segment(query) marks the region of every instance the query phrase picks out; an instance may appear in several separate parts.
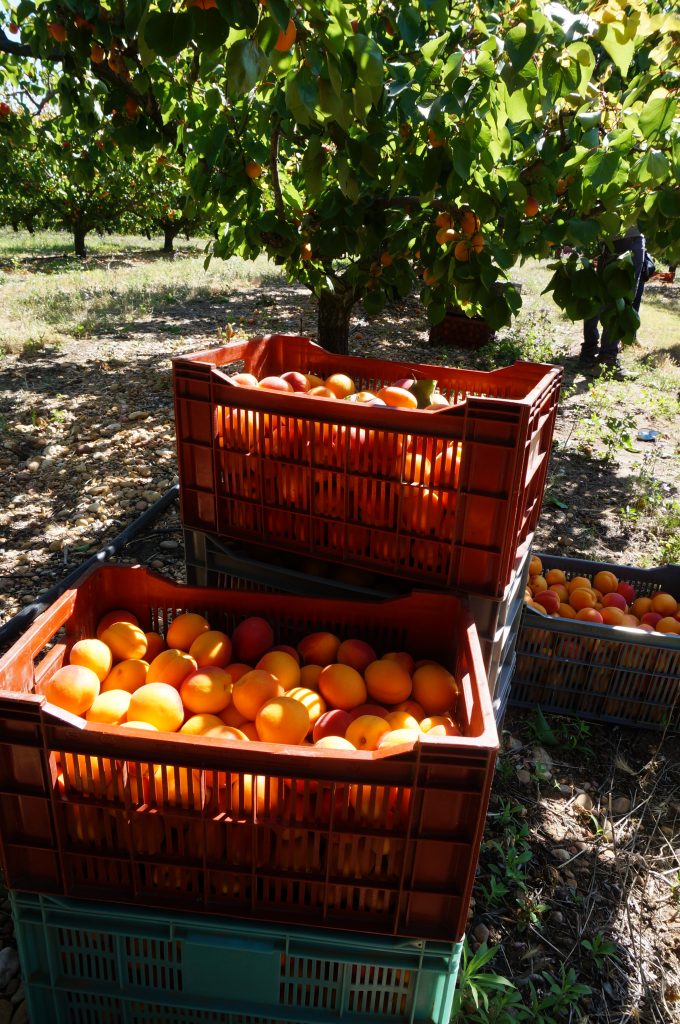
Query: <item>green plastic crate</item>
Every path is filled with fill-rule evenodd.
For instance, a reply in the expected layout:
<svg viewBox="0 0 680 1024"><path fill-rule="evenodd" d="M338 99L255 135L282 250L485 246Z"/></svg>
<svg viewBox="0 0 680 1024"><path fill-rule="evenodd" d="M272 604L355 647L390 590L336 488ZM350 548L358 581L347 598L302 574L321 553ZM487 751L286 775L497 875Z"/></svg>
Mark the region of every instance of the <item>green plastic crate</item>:
<svg viewBox="0 0 680 1024"><path fill-rule="evenodd" d="M301 929L288 930L218 918L176 914L11 891L10 896L30 1024L298 1024L324 1024L339 1021L355 1024L448 1024L463 942L453 944Z"/></svg>

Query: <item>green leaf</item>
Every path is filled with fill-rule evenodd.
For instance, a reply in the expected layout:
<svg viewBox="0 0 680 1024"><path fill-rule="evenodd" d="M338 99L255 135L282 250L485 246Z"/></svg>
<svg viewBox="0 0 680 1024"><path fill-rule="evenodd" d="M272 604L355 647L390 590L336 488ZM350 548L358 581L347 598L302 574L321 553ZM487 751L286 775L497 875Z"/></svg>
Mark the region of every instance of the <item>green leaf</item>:
<svg viewBox="0 0 680 1024"><path fill-rule="evenodd" d="M139 33L138 37L139 43L139 51L143 67L147 67L151 65L156 58L156 53L147 43L145 35L146 24L150 16L148 12L144 14L139 26Z"/></svg>
<svg viewBox="0 0 680 1024"><path fill-rule="evenodd" d="M540 707L537 707L534 713L533 727L537 739L542 743L546 745L556 745L558 741L556 736L547 721Z"/></svg>
<svg viewBox="0 0 680 1024"><path fill-rule="evenodd" d="M131 35L137 32L141 21L148 7L148 0L127 0L124 8L125 12L124 22L127 33Z"/></svg>
<svg viewBox="0 0 680 1024"><path fill-rule="evenodd" d="M414 7L408 6L400 7L397 19L397 26L399 33L409 47L413 47L418 38L421 22L420 16L418 12Z"/></svg>
<svg viewBox="0 0 680 1024"><path fill-rule="evenodd" d="M159 56L166 58L176 56L189 45L192 33L192 21L188 12L182 12L177 14L165 13L151 14L144 27L144 38L150 50L154 50Z"/></svg>
<svg viewBox="0 0 680 1024"><path fill-rule="evenodd" d="M431 402L432 397L437 387L437 380L419 380L412 386L411 391L417 399L418 403L418 408L426 408Z"/></svg>
<svg viewBox="0 0 680 1024"><path fill-rule="evenodd" d="M229 48L226 59L227 67L227 91L230 96L240 96L249 93L264 74L269 65L267 58L261 49L251 39L243 39L235 43Z"/></svg>
<svg viewBox="0 0 680 1024"><path fill-rule="evenodd" d="M355 62L359 81L367 85L382 88L383 82L383 66L382 55L376 44L366 36L357 33L348 42L348 48L352 54Z"/></svg>
<svg viewBox="0 0 680 1024"><path fill-rule="evenodd" d="M599 186L606 184L612 179L620 163L621 158L619 153L615 152L595 152L585 164L583 168L583 175L592 185Z"/></svg>
<svg viewBox="0 0 680 1024"><path fill-rule="evenodd" d="M342 97L342 75L340 66L338 61L331 53L327 53L326 58L329 79L335 93L338 97Z"/></svg>
<svg viewBox="0 0 680 1024"><path fill-rule="evenodd" d="M281 31L286 31L290 18L290 9L284 0L266 0L266 5L271 14L274 18Z"/></svg>
<svg viewBox="0 0 680 1024"><path fill-rule="evenodd" d="M307 144L301 163L301 168L307 191L310 197L316 198L321 192L324 157L320 135L312 135Z"/></svg>
<svg viewBox="0 0 680 1024"><path fill-rule="evenodd" d="M449 39L449 32L430 40L420 48L420 52L427 62L431 62L438 57L446 45Z"/></svg>
<svg viewBox="0 0 680 1024"><path fill-rule="evenodd" d="M317 80L309 69L303 68L295 74L289 76L286 80L286 106L298 123L304 125L310 125L315 119L315 113L319 100L319 86Z"/></svg>
<svg viewBox="0 0 680 1024"><path fill-rule="evenodd" d="M675 219L680 218L680 193L676 191L662 191L659 197L659 210L664 216L670 219Z"/></svg>
<svg viewBox="0 0 680 1024"><path fill-rule="evenodd" d="M543 32L537 33L527 25L518 25L509 30L505 39L505 49L513 69L520 72L529 62L537 48L543 36Z"/></svg>
<svg viewBox="0 0 680 1024"><path fill-rule="evenodd" d="M673 98L668 96L653 98L646 103L639 117L639 126L645 137L649 140L665 132L671 126L677 107L677 101Z"/></svg>
<svg viewBox="0 0 680 1024"><path fill-rule="evenodd" d="M505 102L507 114L511 121L516 123L521 122L530 118L526 90L519 89L509 94Z"/></svg>
<svg viewBox="0 0 680 1024"><path fill-rule="evenodd" d="M598 38L620 72L625 77L628 73L630 65L635 52L635 33L629 36L625 28L613 23L599 27Z"/></svg>
<svg viewBox="0 0 680 1024"><path fill-rule="evenodd" d="M568 234L571 240L578 245L587 245L592 243L598 238L599 230L597 222L593 220L583 220L573 219L568 222Z"/></svg>

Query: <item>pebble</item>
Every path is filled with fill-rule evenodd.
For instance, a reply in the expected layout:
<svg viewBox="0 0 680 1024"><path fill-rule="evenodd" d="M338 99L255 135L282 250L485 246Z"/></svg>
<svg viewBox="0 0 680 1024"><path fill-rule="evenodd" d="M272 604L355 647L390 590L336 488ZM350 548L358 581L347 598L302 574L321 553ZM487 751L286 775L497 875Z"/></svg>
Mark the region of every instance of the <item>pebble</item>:
<svg viewBox="0 0 680 1024"><path fill-rule="evenodd" d="M159 500L162 496L159 491L151 490L143 490L142 493L142 498L146 501L151 504Z"/></svg>
<svg viewBox="0 0 680 1024"><path fill-rule="evenodd" d="M553 760L549 753L541 746L535 746L532 750L532 757L535 763L540 764L549 772L552 770L553 764Z"/></svg>
<svg viewBox="0 0 680 1024"><path fill-rule="evenodd" d="M162 550L173 551L179 548L179 542L174 540L167 539L160 541L159 546Z"/></svg>
<svg viewBox="0 0 680 1024"><path fill-rule="evenodd" d="M549 922L556 924L562 924L564 921L564 915L559 911L552 911L549 916Z"/></svg>
<svg viewBox="0 0 680 1024"><path fill-rule="evenodd" d="M522 741L518 738L513 736L509 736L507 743L507 748L511 751L515 751L520 750L523 746Z"/></svg>
<svg viewBox="0 0 680 1024"><path fill-rule="evenodd" d="M570 860L572 856L566 849L562 848L556 848L552 850L552 854L560 863L564 863Z"/></svg>
<svg viewBox="0 0 680 1024"><path fill-rule="evenodd" d="M558 787L560 794L565 797L570 797L572 792L571 787L565 784L560 784Z"/></svg>
<svg viewBox="0 0 680 1024"><path fill-rule="evenodd" d="M151 567L158 569L163 569L165 564L162 560L158 559L154 559L151 563Z"/></svg>
<svg viewBox="0 0 680 1024"><path fill-rule="evenodd" d="M517 779L520 784L525 785L529 785L531 782L531 775L529 771L525 769L521 769L516 772Z"/></svg>
<svg viewBox="0 0 680 1024"><path fill-rule="evenodd" d="M590 812L593 808L593 802L591 797L586 792L578 795L574 801L574 806L585 812Z"/></svg>
<svg viewBox="0 0 680 1024"><path fill-rule="evenodd" d="M477 941L481 944L487 943L490 936L490 932L488 928L484 923L480 922L474 929L472 934L476 941Z"/></svg>
<svg viewBox="0 0 680 1024"><path fill-rule="evenodd" d="M7 987L11 979L15 977L19 970L19 962L16 950L12 947L8 946L0 950L0 991L4 991Z"/></svg>
<svg viewBox="0 0 680 1024"><path fill-rule="evenodd" d="M623 796L615 799L612 803L612 813L622 815L628 813L631 809L632 804L629 798Z"/></svg>
<svg viewBox="0 0 680 1024"><path fill-rule="evenodd" d="M143 511L148 508L148 504L145 500L140 500L135 503L135 509L139 511Z"/></svg>

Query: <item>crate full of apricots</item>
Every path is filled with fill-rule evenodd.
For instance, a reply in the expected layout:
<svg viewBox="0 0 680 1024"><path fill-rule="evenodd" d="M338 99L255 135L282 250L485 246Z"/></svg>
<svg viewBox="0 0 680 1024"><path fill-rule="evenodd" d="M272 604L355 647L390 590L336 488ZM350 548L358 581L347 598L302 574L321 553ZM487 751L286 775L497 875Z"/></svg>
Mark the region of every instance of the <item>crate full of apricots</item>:
<svg viewBox="0 0 680 1024"><path fill-rule="evenodd" d="M343 356L328 352L306 338L273 335L173 359L173 375L182 521L186 527L330 561L441 588L456 588L491 597L502 596L522 561L541 508L562 374L560 367L522 363L489 372Z"/></svg>
<svg viewBox="0 0 680 1024"><path fill-rule="evenodd" d="M547 710L599 720L656 728L680 728L680 566L670 565L647 570L546 555L533 557L525 598L525 607L517 645L517 660L510 703L524 707L539 704Z"/></svg>
<svg viewBox="0 0 680 1024"><path fill-rule="evenodd" d="M173 583L141 567L99 567L59 598L0 661L0 836L6 885L16 889L341 929L458 941L464 930L488 801L498 739L476 631L470 616L455 597L422 592L379 603L193 588Z"/></svg>

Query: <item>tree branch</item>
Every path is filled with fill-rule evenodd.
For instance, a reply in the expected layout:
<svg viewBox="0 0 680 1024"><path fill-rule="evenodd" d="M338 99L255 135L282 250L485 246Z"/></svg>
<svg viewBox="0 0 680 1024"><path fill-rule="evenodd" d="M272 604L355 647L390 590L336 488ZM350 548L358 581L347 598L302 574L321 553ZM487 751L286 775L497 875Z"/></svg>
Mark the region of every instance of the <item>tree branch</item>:
<svg viewBox="0 0 680 1024"><path fill-rule="evenodd" d="M278 154L279 140L281 133L281 129L277 120L273 128L270 142L269 155L269 160L275 211L281 221L285 222L285 209L282 195L278 169Z"/></svg>
<svg viewBox="0 0 680 1024"><path fill-rule="evenodd" d="M28 44L22 44L12 40L5 34L4 30L0 29L0 53L6 53L13 56L39 59L43 61L58 62L63 62L66 54L55 51L50 54L42 55L38 58L33 52L31 48Z"/></svg>

